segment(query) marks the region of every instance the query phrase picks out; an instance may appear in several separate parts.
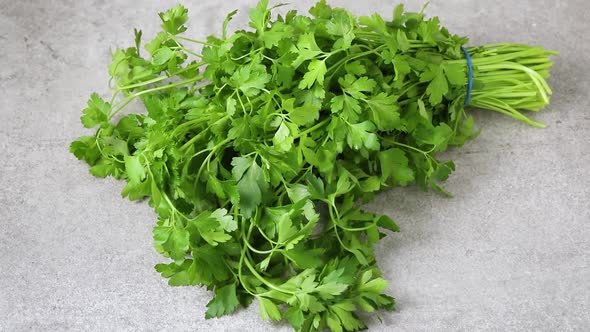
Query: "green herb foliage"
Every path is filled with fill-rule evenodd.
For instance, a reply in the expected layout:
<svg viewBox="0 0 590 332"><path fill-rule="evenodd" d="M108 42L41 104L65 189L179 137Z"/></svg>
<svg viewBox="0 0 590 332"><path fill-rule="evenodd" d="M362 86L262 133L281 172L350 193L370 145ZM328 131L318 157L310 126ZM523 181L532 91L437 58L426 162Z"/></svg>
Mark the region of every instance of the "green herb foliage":
<svg viewBox="0 0 590 332"><path fill-rule="evenodd" d="M475 137L474 121L463 106L466 93L466 65L461 49L468 39L448 33L436 17L428 19L421 13L407 13L400 4L389 22L376 14L362 18L320 1L310 10L311 18L292 11L273 18L265 0L250 10L250 29L228 34L227 27L235 11L224 20L221 37L209 36L204 42L186 37L187 10L179 5L161 14L162 30L141 49L142 32L135 30L135 47L115 50L109 70L114 92L110 102L93 93L81 119L86 128L98 128L95 135L81 137L71 144L72 154L89 164L92 175L128 180L122 194L132 200L147 199L159 217L153 232L155 248L169 260L155 268L172 285L204 285L216 294L207 306L206 318L223 316L256 300L263 320L286 320L298 331L354 331L366 328L360 314L394 309L394 299L384 293L388 285L375 261L374 246L387 233L400 230L390 217L366 212L360 206L382 190L413 183L448 194L441 184L455 168L453 162L437 160L436 153ZM497 111L540 127L517 110L538 110L548 103L549 50L511 43L468 48L473 57L475 80L471 106ZM144 102L146 113L121 116L120 112L136 98Z"/></svg>

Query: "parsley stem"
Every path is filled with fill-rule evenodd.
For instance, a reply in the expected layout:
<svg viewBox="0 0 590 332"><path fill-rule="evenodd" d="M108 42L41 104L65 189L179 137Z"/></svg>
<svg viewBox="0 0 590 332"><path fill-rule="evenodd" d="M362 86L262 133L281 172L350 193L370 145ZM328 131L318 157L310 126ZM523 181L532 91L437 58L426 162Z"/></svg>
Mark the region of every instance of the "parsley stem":
<svg viewBox="0 0 590 332"><path fill-rule="evenodd" d="M247 236L246 239L248 239L244 242L250 250L256 253L261 254L271 254L275 252L280 252L281 250L282 249L277 249L276 246L269 250L259 250L255 248L250 244L249 240L253 230L255 226L252 222L249 227ZM256 227L258 227L257 224Z"/></svg>
<svg viewBox="0 0 590 332"><path fill-rule="evenodd" d="M248 260L246 256L247 247L242 245L240 258L238 264L238 278L240 281L240 283L247 292L255 297L258 293L251 291L249 287L245 281L242 273L244 260ZM245 221L246 219L242 216L240 224L240 231L242 238L242 242L247 242L245 231ZM234 215L235 220L239 219L238 207L235 204L232 208Z"/></svg>
<svg viewBox="0 0 590 332"><path fill-rule="evenodd" d="M196 119L190 120L179 125L173 130L171 135L173 136L178 133L178 130L183 129L187 127L190 129L191 126L195 124L199 124L207 121L210 120L210 116L206 115L202 115L202 116Z"/></svg>
<svg viewBox="0 0 590 332"><path fill-rule="evenodd" d="M374 223L363 227L351 228L340 225L337 226L341 228L342 229L351 232L355 232L367 230L372 228L377 227Z"/></svg>
<svg viewBox="0 0 590 332"><path fill-rule="evenodd" d="M274 245L276 245L279 243L269 238L266 234L260 227L261 226L257 225L256 226L258 229L261 236L270 243Z"/></svg>
<svg viewBox="0 0 590 332"><path fill-rule="evenodd" d="M119 159L115 156L109 155L104 153L102 148L101 148L99 139L102 129L99 129L95 137L95 143L99 152L104 158L118 162L122 164L124 164L124 161Z"/></svg>
<svg viewBox="0 0 590 332"><path fill-rule="evenodd" d="M171 77L169 76L162 76L146 81L144 81L137 83L125 86L116 86L116 90L119 91L131 89L138 87L140 87L159 82L163 80L168 79Z"/></svg>
<svg viewBox="0 0 590 332"><path fill-rule="evenodd" d="M167 89L182 85L189 84L201 80L204 76L200 76L186 80L150 89L140 91L129 96L119 104L115 111L112 111L108 118L110 120L135 98L140 96L146 94Z"/></svg>
<svg viewBox="0 0 590 332"><path fill-rule="evenodd" d="M359 53L354 53L349 56L347 56L340 60L329 68L328 68L327 72L329 72L335 69L337 70L340 66L349 61L362 57L379 52L381 50L387 46L383 45L371 50Z"/></svg>
<svg viewBox="0 0 590 332"><path fill-rule="evenodd" d="M385 138L381 138L388 143L396 145L412 150L421 154L425 157L429 164L430 166L434 161L434 164L439 164L439 163L433 156L429 155L435 150L437 146L435 144L430 151L424 151L414 147L398 142L392 139Z"/></svg>
<svg viewBox="0 0 590 332"><path fill-rule="evenodd" d="M139 87L144 86L162 81L168 79L172 78L173 76L166 75L164 76L160 76L156 78L150 80L124 86L116 86L116 90L118 91L122 90L126 90ZM192 69L198 68L206 64L205 62L198 62L200 63L195 63L190 65L178 71L174 72L174 75L178 75Z"/></svg>
<svg viewBox="0 0 590 332"><path fill-rule="evenodd" d="M266 278L262 277L252 265L249 260L250 259L244 259L244 261L246 265L253 275L264 284L270 288L276 291L283 293L294 295L296 294L296 292L288 291L275 285L266 279Z"/></svg>
<svg viewBox="0 0 590 332"><path fill-rule="evenodd" d="M250 243L246 242L247 247L252 251L258 254L269 254L274 252L278 250L273 249L267 250L260 250L253 247Z"/></svg>
<svg viewBox="0 0 590 332"><path fill-rule="evenodd" d="M185 51L187 53L197 57L201 59L204 57L202 55L195 52L179 44L177 45L179 45L177 49Z"/></svg>
<svg viewBox="0 0 590 332"><path fill-rule="evenodd" d="M120 92L119 90L118 90L114 92L109 102L110 105L114 105L113 104L116 98Z"/></svg>
<svg viewBox="0 0 590 332"><path fill-rule="evenodd" d="M240 258L240 267L244 262L250 271L257 279L270 288L279 292L284 293L291 294L295 294L295 293L283 289L275 285L259 274L255 268L252 265L248 257L246 252L246 248L248 247L247 243L250 237L246 236L245 227L245 219L246 218L242 217L241 226L242 242L245 244L242 248L242 254ZM241 277L241 267L239 270L239 274ZM253 223L249 224L252 228ZM257 212L255 216L256 219Z"/></svg>
<svg viewBox="0 0 590 332"><path fill-rule="evenodd" d="M296 138L302 137L307 134L307 133L312 132L326 125L332 119L331 117L327 117L327 118L317 123L313 126L305 130L300 132L298 135L292 137L295 139Z"/></svg>
<svg viewBox="0 0 590 332"><path fill-rule="evenodd" d="M342 228L341 227L339 223L340 221L340 217L337 209L332 200L328 206L328 209L330 217L333 223L334 234L335 234L342 248L354 254L354 251L344 244L338 232L338 228ZM332 211L333 209L334 213Z"/></svg>
<svg viewBox="0 0 590 332"><path fill-rule="evenodd" d="M211 44L209 43L194 39L185 37L179 35L175 35L171 37L174 39L178 39L195 43L212 47L220 47L217 45Z"/></svg>
<svg viewBox="0 0 590 332"><path fill-rule="evenodd" d="M208 167L210 160L217 150L221 148L227 143L232 141L228 138L215 146L207 156L199 168L199 169L196 175L196 180L200 179L201 172L203 171L205 164ZM201 132L204 133L205 131Z"/></svg>

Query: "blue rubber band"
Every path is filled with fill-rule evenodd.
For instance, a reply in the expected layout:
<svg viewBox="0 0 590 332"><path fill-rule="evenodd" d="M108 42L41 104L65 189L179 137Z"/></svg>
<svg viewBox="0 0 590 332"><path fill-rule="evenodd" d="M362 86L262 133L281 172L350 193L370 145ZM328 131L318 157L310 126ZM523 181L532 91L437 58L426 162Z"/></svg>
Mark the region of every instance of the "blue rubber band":
<svg viewBox="0 0 590 332"><path fill-rule="evenodd" d="M465 101L465 106L467 106L470 104L471 96L473 85L473 67L472 60L470 54L467 49L468 48L462 47L461 48L466 58L468 69L468 80L467 91Z"/></svg>

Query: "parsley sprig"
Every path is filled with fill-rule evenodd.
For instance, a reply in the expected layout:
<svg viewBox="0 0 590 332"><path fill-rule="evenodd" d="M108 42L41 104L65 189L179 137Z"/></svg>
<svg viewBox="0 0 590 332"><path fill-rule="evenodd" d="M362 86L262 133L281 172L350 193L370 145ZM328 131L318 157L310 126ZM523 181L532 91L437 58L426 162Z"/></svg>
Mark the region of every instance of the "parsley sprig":
<svg viewBox="0 0 590 332"><path fill-rule="evenodd" d="M127 180L122 195L134 200L147 198L159 217L153 233L155 248L170 261L155 267L173 285L203 285L216 294L207 306L206 318L219 317L257 300L262 319L286 320L298 331L356 331L366 327L361 314L394 309L394 299L384 293L388 285L375 261L374 246L387 232L400 231L391 217L365 212L361 206L381 190L416 183L423 188L450 194L440 185L455 168L454 162L437 159L437 154L476 136L473 118L464 106L467 66L461 50L468 38L450 34L435 18L426 18L423 13L410 13L397 6L390 22L376 14L361 18L320 1L310 10L311 18L292 11L274 18L265 0L250 11L250 29L228 34L228 25L235 11L223 21L221 37L209 36L204 42L185 36L188 11L180 4L161 14L162 30L141 49L142 33L135 29L135 47L115 50L109 70L113 94L109 102L92 93L81 119L86 128L98 128L93 136L82 136L71 144L72 154L88 163L93 175ZM474 84L470 106L499 112L535 126L543 126L522 114L521 110L537 111L549 103L549 56L556 52L518 44L498 44L467 48L473 58ZM145 105L146 113L120 115L136 99Z"/></svg>

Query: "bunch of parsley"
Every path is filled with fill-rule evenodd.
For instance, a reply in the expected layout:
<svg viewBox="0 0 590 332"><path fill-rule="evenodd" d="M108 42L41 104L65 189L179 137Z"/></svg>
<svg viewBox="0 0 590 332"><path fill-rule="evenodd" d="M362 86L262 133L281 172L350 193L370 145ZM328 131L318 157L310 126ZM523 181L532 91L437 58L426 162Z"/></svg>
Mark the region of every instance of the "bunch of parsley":
<svg viewBox="0 0 590 332"><path fill-rule="evenodd" d="M187 10L179 5L161 14L162 31L144 47L148 54L141 56L141 31L135 31L135 46L115 51L109 70L114 94L109 102L93 93L81 119L85 128L99 127L94 136L82 136L71 144L72 153L89 164L92 175L128 180L122 194L134 200L147 198L159 217L153 232L156 249L171 261L155 267L173 285L204 285L216 294L207 306L206 318L223 316L256 300L263 319L288 320L296 331L354 331L365 328L361 313L394 308L394 299L383 292L388 288L374 257L373 247L387 231L398 232L398 227L388 216L371 214L360 207L378 191L412 183L446 193L440 184L455 168L453 161L439 161L436 154L475 136L473 118L466 113L467 67L462 48L468 39L448 33L437 18L425 19L423 13L407 13L398 5L390 22L377 15L358 17L343 9L333 9L322 0L310 10L311 18L292 11L273 20L265 0L250 11L250 31L226 32L234 11L224 20L222 35L201 41L185 37ZM548 104L549 57L553 52L514 43L467 48L473 59L474 82L470 106L498 111L533 125L540 125L521 114L518 109L537 110ZM143 114L116 115L135 99L140 99L148 112Z"/></svg>

